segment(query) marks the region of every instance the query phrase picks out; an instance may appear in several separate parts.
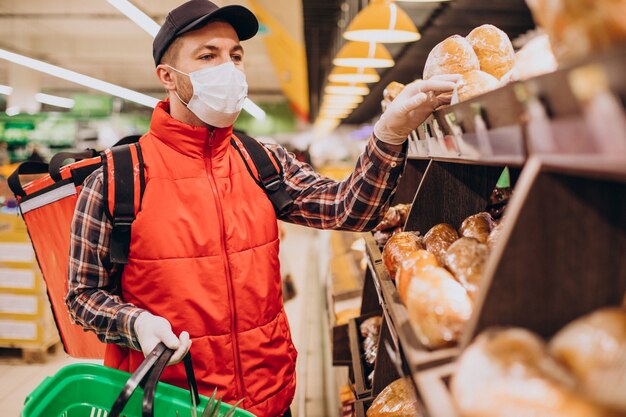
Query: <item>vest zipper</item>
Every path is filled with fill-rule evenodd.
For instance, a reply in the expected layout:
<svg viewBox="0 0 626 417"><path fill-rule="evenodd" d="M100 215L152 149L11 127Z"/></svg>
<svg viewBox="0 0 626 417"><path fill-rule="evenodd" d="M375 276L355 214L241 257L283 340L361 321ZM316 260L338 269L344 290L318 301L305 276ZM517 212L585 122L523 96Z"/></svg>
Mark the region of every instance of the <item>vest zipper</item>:
<svg viewBox="0 0 626 417"><path fill-rule="evenodd" d="M215 130L210 130L209 137L207 144L208 152L207 151L208 158L205 156L205 164L212 191L215 199L218 217L220 236L220 247L221 249L229 295L229 303L231 318L231 328L232 346L236 377L236 384L237 400L243 399L243 378L241 372L238 339L236 325L236 314L234 292L231 273L229 264L227 254L224 236L224 222L221 202L212 169L212 152L213 142L215 135Z"/></svg>

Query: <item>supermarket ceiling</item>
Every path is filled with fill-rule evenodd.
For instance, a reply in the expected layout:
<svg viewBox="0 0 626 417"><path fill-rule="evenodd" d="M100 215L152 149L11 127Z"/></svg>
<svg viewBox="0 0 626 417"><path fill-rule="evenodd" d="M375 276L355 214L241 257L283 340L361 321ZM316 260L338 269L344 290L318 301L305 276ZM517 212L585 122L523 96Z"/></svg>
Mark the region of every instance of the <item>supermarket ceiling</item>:
<svg viewBox="0 0 626 417"><path fill-rule="evenodd" d="M152 38L105 0L1 0L0 5L0 48L38 59L125 87L162 97L163 91L155 76L151 53ZM261 35L243 43L246 53L246 64L251 96L254 100L263 97L282 97L281 82L264 40L265 35ZM300 0L217 0L218 5L241 4L255 10L266 10L281 26L281 30L297 42L303 43L302 19L293 17L302 15ZM131 0L131 2L151 17L161 25L168 11L181 4L184 0ZM46 75L40 75L41 91L59 94L85 90L80 86ZM0 84L9 84L11 70L8 61L0 60Z"/></svg>
<svg viewBox="0 0 626 417"><path fill-rule="evenodd" d="M487 1L467 0L454 0L449 2L440 3L398 2L399 6L412 18L423 36L419 41L407 44L385 44L396 61L395 66L386 70L378 70L381 75L381 81L370 86L371 92L359 106L344 122L351 123L360 123L367 122L379 114L383 89L391 80L406 83L420 77L428 53L439 42L453 34L467 35L474 27L487 23L494 24L506 32L513 39L533 28L534 24L529 10L524 0L491 0ZM312 115L315 116L331 64L333 58L344 41L340 36L343 29L362 7L368 4L368 0L303 0L304 26L309 75L309 92Z"/></svg>

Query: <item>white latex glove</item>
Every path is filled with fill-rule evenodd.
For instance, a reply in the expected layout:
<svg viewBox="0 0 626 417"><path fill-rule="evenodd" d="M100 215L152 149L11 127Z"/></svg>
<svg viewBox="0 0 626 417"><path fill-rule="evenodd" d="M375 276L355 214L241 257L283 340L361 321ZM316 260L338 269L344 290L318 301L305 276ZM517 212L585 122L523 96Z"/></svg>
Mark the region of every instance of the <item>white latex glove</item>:
<svg viewBox="0 0 626 417"><path fill-rule="evenodd" d="M171 325L165 318L153 315L148 312L144 312L139 315L135 321L134 328L144 356L147 356L156 346L161 341L170 349L176 350L168 363L170 365L180 362L190 348L191 342L188 332L184 331L180 334L180 338L176 337L172 330Z"/></svg>
<svg viewBox="0 0 626 417"><path fill-rule="evenodd" d="M461 80L461 75L451 74L432 77L428 80L418 80L406 86L403 90L388 106L374 127L374 134L379 140L392 145L400 145L406 141L409 134L425 121L436 108L444 104L449 104L452 92L457 82Z"/></svg>

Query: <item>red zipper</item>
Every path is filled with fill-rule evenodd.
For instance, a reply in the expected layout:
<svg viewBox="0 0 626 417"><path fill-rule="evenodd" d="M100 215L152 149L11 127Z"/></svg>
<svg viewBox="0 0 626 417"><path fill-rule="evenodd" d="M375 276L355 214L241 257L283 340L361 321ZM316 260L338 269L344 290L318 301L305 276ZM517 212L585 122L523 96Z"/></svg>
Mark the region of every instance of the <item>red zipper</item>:
<svg viewBox="0 0 626 417"><path fill-rule="evenodd" d="M224 236L224 222L221 202L212 169L212 147L215 134L214 128L209 134L209 139L207 143L208 153L208 158L205 157L205 164L208 176L214 196L217 210L220 234L220 248L221 248L229 294L229 304L231 316L231 336L233 339L233 352L237 386L236 388L238 400L244 397L242 393L243 387L243 379L240 368L240 361L238 339L236 329L236 315L233 286L230 268L228 261Z"/></svg>

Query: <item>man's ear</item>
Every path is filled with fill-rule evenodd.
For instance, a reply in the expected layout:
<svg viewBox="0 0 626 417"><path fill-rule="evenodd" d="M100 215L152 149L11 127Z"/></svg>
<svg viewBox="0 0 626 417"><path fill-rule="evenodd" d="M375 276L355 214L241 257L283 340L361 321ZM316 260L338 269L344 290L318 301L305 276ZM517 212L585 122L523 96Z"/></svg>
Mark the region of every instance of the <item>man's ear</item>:
<svg viewBox="0 0 626 417"><path fill-rule="evenodd" d="M176 86L174 77L173 70L164 64L159 64L156 69L156 74L159 80L166 90L171 91L176 90Z"/></svg>

